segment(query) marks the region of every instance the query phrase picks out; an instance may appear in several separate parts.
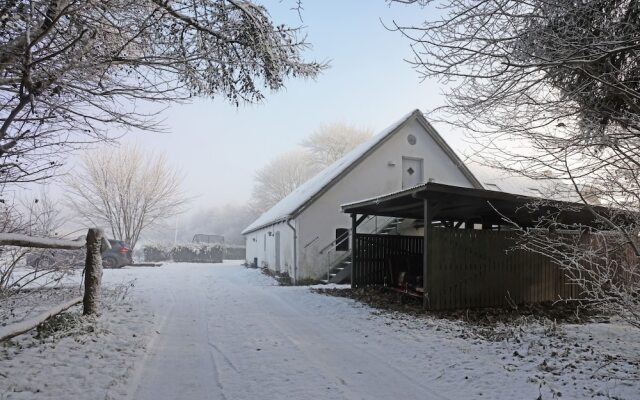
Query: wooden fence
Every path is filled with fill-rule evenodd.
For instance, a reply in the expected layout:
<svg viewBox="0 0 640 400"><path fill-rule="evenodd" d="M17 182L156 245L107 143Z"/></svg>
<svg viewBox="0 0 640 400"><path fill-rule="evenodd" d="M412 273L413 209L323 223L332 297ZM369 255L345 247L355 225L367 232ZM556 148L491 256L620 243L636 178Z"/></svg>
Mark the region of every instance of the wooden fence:
<svg viewBox="0 0 640 400"><path fill-rule="evenodd" d="M0 233L0 246L12 246L33 248L78 250L86 249L86 256L84 274L84 294L57 306L31 319L11 325L0 327L0 342L14 337L29 331L53 316L81 302L83 303L83 315L90 315L97 314L99 309L102 268L101 248L110 244L104 238L102 230L96 228L88 229L87 238L73 241L51 238L39 238L20 234Z"/></svg>
<svg viewBox="0 0 640 400"><path fill-rule="evenodd" d="M428 304L431 309L465 308L499 306L557 300L561 298L576 298L578 290L568 279L558 266L552 263L550 259L542 255L516 248L515 233L479 230L432 229L432 234L430 266L427 277Z"/></svg>
<svg viewBox="0 0 640 400"><path fill-rule="evenodd" d="M355 247L353 256L352 273L352 287L364 287L374 285L382 285L386 283L388 263L403 257L412 260L412 264L418 263L421 269L424 243L424 237L418 236L382 235L372 234L357 234Z"/></svg>
<svg viewBox="0 0 640 400"><path fill-rule="evenodd" d="M480 230L463 230L432 228L431 233L428 270L426 280L427 305L432 309L474 308L538 302L576 297L578 289L575 285L570 284L564 273L546 257L535 253L514 249L515 244L514 233ZM388 282L389 265L395 263L399 256L406 256L401 268L410 269L418 262L421 268L424 243L424 237L376 235L357 235L352 278L353 288L374 285L382 285Z"/></svg>

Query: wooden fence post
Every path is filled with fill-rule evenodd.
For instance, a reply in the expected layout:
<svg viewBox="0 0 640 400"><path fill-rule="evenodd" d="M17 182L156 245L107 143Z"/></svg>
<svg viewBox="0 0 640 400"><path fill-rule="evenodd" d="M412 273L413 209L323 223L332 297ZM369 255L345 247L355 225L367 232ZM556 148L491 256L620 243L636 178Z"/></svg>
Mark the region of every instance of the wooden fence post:
<svg viewBox="0 0 640 400"><path fill-rule="evenodd" d="M86 242L85 282L85 288L83 300L83 315L90 315L98 313L99 309L101 280L102 276L102 268L101 247L103 239L103 233L101 229L91 228L88 232Z"/></svg>

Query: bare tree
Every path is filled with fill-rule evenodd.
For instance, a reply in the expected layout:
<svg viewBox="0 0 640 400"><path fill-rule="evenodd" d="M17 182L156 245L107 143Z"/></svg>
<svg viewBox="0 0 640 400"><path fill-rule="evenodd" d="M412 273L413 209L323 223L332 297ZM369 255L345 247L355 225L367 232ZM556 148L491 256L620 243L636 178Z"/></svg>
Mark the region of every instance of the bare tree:
<svg viewBox="0 0 640 400"><path fill-rule="evenodd" d="M599 307L604 313L621 316L633 326L640 329L640 311L638 295L640 284L640 271L635 251L626 238L614 231L600 230L578 230L563 223L558 215L548 215L539 221L535 229L518 227L520 247L550 258L563 269L570 282L579 286L581 293L577 300L586 302L592 307Z"/></svg>
<svg viewBox="0 0 640 400"><path fill-rule="evenodd" d="M172 102L186 101L195 96L222 97L235 104L262 101L265 92L281 89L288 77L315 77L325 65L302 60L302 54L307 46L299 28L274 24L265 8L249 0L25 0L1 2L0 7L0 183L37 181L52 176L67 151L87 142L112 138L132 128L151 130L159 129L154 112L146 113L139 110L147 102L165 105Z"/></svg>
<svg viewBox="0 0 640 400"><path fill-rule="evenodd" d="M65 277L73 272L74 268L81 263L82 252L77 250L54 250L9 246L0 246L0 299L20 293L23 288L30 288L56 285ZM44 188L38 196L23 199L19 202L13 203L8 202L0 204L0 232L24 234L42 237L50 237L56 234L62 223L59 207ZM18 268L23 262L27 264L29 268Z"/></svg>
<svg viewBox="0 0 640 400"><path fill-rule="evenodd" d="M74 211L93 226L109 226L113 238L126 241L133 250L143 230L159 222L182 212L186 202L181 187L181 177L178 171L168 164L165 156L151 153L145 153L137 147L123 147L118 149L104 147L84 154L81 159L81 165L73 175L66 178L68 189L68 202Z"/></svg>
<svg viewBox="0 0 640 400"><path fill-rule="evenodd" d="M274 159L268 164L256 172L253 193L250 208L255 213L262 213L270 208L298 187L323 169L339 159L358 145L370 138L372 134L371 130L360 129L344 123L323 124L306 139L301 143L303 148L287 152Z"/></svg>
<svg viewBox="0 0 640 400"><path fill-rule="evenodd" d="M25 216L28 220L28 235L44 237L52 237L57 235L60 228L65 224L62 215L62 211L58 201L52 198L47 188L41 187L38 194L29 196L21 199L21 203Z"/></svg>
<svg viewBox="0 0 640 400"><path fill-rule="evenodd" d="M251 206L254 211L260 213L266 211L318 172L318 168L314 166L308 153L302 150L293 150L279 156L274 159L265 166L256 172L255 177Z"/></svg>
<svg viewBox="0 0 640 400"><path fill-rule="evenodd" d="M0 249L0 299L7 295L7 290L14 281L14 272L19 262L23 260L27 252L25 249L8 246L2 246ZM24 233L28 231L29 227L19 209L14 203L4 202L0 204L0 232L5 233Z"/></svg>
<svg viewBox="0 0 640 400"><path fill-rule="evenodd" d="M313 163L321 167L326 167L339 159L358 145L370 138L374 132L369 129L361 129L348 124L339 122L339 123L326 124L322 125L312 134L301 143L302 147L308 150Z"/></svg>
<svg viewBox="0 0 640 400"><path fill-rule="evenodd" d="M570 244L558 238L541 243L539 237L530 237L529 248L553 256L582 286L585 296L609 306L637 321L640 308L640 279L638 275L640 185L640 3L636 0L592 0L573 2L538 0L531 1L503 0L484 1L476 0L391 0L398 3L415 4L439 10L421 26L393 26L411 41L415 56L413 64L424 78L437 77L445 84L447 103L432 114L468 132L478 145L476 150L486 164L536 179L553 180L568 184L572 191L593 213L608 241L577 241ZM593 198L615 209L616 216L606 215L590 205ZM550 217L543 224L545 229L577 229ZM619 248L633 255L623 262L610 256ZM598 289L579 277L591 274L593 282L609 282Z"/></svg>

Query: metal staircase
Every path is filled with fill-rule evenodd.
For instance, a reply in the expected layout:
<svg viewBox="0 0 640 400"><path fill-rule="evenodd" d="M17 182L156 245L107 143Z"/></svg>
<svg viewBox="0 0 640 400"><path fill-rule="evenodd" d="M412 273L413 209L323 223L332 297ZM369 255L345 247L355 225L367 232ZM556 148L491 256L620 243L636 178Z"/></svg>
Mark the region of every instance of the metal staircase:
<svg viewBox="0 0 640 400"><path fill-rule="evenodd" d="M348 252L343 260L338 263L330 270L328 275L328 279L321 281L326 284L329 283L343 283L349 279L351 275L352 267L352 253Z"/></svg>
<svg viewBox="0 0 640 400"><path fill-rule="evenodd" d="M377 232L375 233L380 234L398 234L398 228L403 221L404 223L404 218L393 218L389 223Z"/></svg>
<svg viewBox="0 0 640 400"><path fill-rule="evenodd" d="M328 269L327 278L320 281L325 284L334 283L338 284L348 282L351 275L352 267L352 249L338 256L335 253L335 247L344 241L350 239L350 235L345 235L344 237L336 239L323 248L320 252L322 254L327 253L328 263ZM382 221L378 219L380 217L371 217L362 224L369 222L371 229L364 230L376 234L397 234L399 226L404 222L404 218L398 218L390 217Z"/></svg>

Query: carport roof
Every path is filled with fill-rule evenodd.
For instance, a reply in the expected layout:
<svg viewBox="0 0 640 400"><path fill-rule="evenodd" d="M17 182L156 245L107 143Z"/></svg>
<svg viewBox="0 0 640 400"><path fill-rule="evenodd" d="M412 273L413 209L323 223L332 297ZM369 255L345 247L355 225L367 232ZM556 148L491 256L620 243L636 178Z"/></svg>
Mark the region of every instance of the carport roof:
<svg viewBox="0 0 640 400"><path fill-rule="evenodd" d="M503 224L509 220L521 226L533 226L542 215L557 214L557 222L569 225L597 226L599 219L591 210L595 211L599 214L612 217L612 210L602 206L589 206L579 203L543 199L498 191L460 187L430 182L413 188L365 200L342 205L343 212L352 214L373 215L418 219L424 219L424 200L431 200L438 205L433 208L433 220L462 221L473 219L492 224Z"/></svg>

